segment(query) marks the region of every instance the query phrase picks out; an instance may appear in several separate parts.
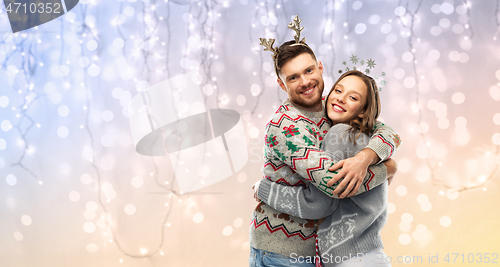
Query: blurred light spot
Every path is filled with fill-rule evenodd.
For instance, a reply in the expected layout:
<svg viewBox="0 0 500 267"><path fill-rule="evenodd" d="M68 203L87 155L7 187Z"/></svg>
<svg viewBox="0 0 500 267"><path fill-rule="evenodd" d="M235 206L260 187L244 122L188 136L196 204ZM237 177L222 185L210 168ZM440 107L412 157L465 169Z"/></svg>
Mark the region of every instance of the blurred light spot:
<svg viewBox="0 0 500 267"><path fill-rule="evenodd" d="M69 131L67 127L64 126L60 126L57 131L57 135L61 138L65 138L69 135Z"/></svg>
<svg viewBox="0 0 500 267"><path fill-rule="evenodd" d="M352 9L354 10L358 10L362 8L363 4L361 1L355 1L352 5Z"/></svg>
<svg viewBox="0 0 500 267"><path fill-rule="evenodd" d="M102 113L101 117L102 116L103 121L104 121L108 122L112 120L114 116L112 111L108 110L106 110Z"/></svg>
<svg viewBox="0 0 500 267"><path fill-rule="evenodd" d="M500 88L497 86L491 86L489 89L490 96L496 101L500 101ZM2 130L3 128L3 122L2 124Z"/></svg>
<svg viewBox="0 0 500 267"><path fill-rule="evenodd" d="M76 191L72 191L69 193L69 197L70 201L75 202L79 201L80 199L80 194Z"/></svg>
<svg viewBox="0 0 500 267"><path fill-rule="evenodd" d="M428 54L429 59L433 61L437 61L440 57L440 52L438 50L432 49L434 50L431 50Z"/></svg>
<svg viewBox="0 0 500 267"><path fill-rule="evenodd" d="M500 113L496 113L493 117L493 121L496 125L500 125Z"/></svg>
<svg viewBox="0 0 500 267"><path fill-rule="evenodd" d="M442 32L442 28L438 26L434 26L432 27L431 27L430 31L431 35L435 36L439 36Z"/></svg>
<svg viewBox="0 0 500 267"><path fill-rule="evenodd" d="M131 178L131 185L136 188L138 188L142 187L143 183L144 183L143 178L142 178L138 176Z"/></svg>
<svg viewBox="0 0 500 267"><path fill-rule="evenodd" d="M405 78L403 83L405 87L409 89L413 88L416 84L416 82L415 78L411 77L407 77Z"/></svg>
<svg viewBox="0 0 500 267"><path fill-rule="evenodd" d="M373 15L371 15L369 19L369 23L373 25L374 25L378 24L381 20L381 17L379 15L375 14Z"/></svg>
<svg viewBox="0 0 500 267"><path fill-rule="evenodd" d="M416 153L417 157L421 159L426 159L428 156L429 150L428 152L428 147L427 147L423 145L417 148Z"/></svg>
<svg viewBox="0 0 500 267"><path fill-rule="evenodd" d="M401 6L400 6L396 7L396 8L394 12L396 16L404 16L406 12L406 11L405 7Z"/></svg>
<svg viewBox="0 0 500 267"><path fill-rule="evenodd" d="M424 183L430 179L431 177L431 171L427 166L423 166L419 168L418 167L416 174L416 178L419 182Z"/></svg>
<svg viewBox="0 0 500 267"><path fill-rule="evenodd" d="M261 91L261 89L259 85L257 84L252 84L250 90L252 95L255 96L259 95Z"/></svg>
<svg viewBox="0 0 500 267"><path fill-rule="evenodd" d="M454 6L451 4L446 2L442 4L441 4L440 8L441 12L442 12L447 15L449 15L453 13L454 11Z"/></svg>
<svg viewBox="0 0 500 267"><path fill-rule="evenodd" d="M405 158L398 161L398 171L405 173L409 172L412 166L412 165L411 161Z"/></svg>
<svg viewBox="0 0 500 267"><path fill-rule="evenodd" d="M87 233L93 233L96 229L96 225L92 222L85 222L83 226L84 231Z"/></svg>
<svg viewBox="0 0 500 267"><path fill-rule="evenodd" d="M18 241L22 241L24 239L23 234L17 231L13 234L15 240Z"/></svg>
<svg viewBox="0 0 500 267"><path fill-rule="evenodd" d="M403 215L402 213L401 220L404 222L409 224L413 222L413 216L409 213L404 213Z"/></svg>
<svg viewBox="0 0 500 267"><path fill-rule="evenodd" d="M230 226L226 226L223 230L222 233L224 236L228 236L232 234L233 230L234 229Z"/></svg>
<svg viewBox="0 0 500 267"><path fill-rule="evenodd" d="M93 212L97 211L98 207L97 203L93 201L88 201L86 204L86 210L91 211L95 211Z"/></svg>
<svg viewBox="0 0 500 267"><path fill-rule="evenodd" d="M9 100L8 96L3 95L3 96L0 97L0 107L4 108L8 106L9 102Z"/></svg>
<svg viewBox="0 0 500 267"><path fill-rule="evenodd" d="M244 106L246 103L246 97L242 95L238 95L236 98L236 103L240 106Z"/></svg>
<svg viewBox="0 0 500 267"><path fill-rule="evenodd" d="M459 92L453 94L451 99L454 104L462 104L465 100L465 95L463 93Z"/></svg>
<svg viewBox="0 0 500 267"><path fill-rule="evenodd" d="M403 185L399 185L396 189L396 191L397 195L401 196L405 196L407 193L407 188Z"/></svg>
<svg viewBox="0 0 500 267"><path fill-rule="evenodd" d="M84 184L90 184L92 180L92 177L89 175L91 174L85 173L81 175L80 179L83 185Z"/></svg>
<svg viewBox="0 0 500 267"><path fill-rule="evenodd" d="M128 215L134 215L136 212L136 207L134 205L130 204L129 204L124 207L124 212Z"/></svg>
<svg viewBox="0 0 500 267"><path fill-rule="evenodd" d="M400 221L399 228L402 232L407 232L411 230L411 224L403 221L401 223Z"/></svg>
<svg viewBox="0 0 500 267"><path fill-rule="evenodd" d="M396 210L396 206L392 203L390 201L387 206L388 210L389 215L390 214L393 214Z"/></svg>
<svg viewBox="0 0 500 267"><path fill-rule="evenodd" d="M356 34L363 34L366 30L366 25L363 23L359 23L355 26L355 30Z"/></svg>
<svg viewBox="0 0 500 267"><path fill-rule="evenodd" d="M193 221L196 223L201 223L204 219L204 214L200 212L196 213L193 217Z"/></svg>
<svg viewBox="0 0 500 267"><path fill-rule="evenodd" d="M440 223L443 227L447 227L451 225L452 221L450 217L446 216L442 216L440 219Z"/></svg>
<svg viewBox="0 0 500 267"><path fill-rule="evenodd" d="M410 52L405 52L404 54L403 52L402 59L403 61L408 63L409 62L413 61L414 57L412 53Z"/></svg>
<svg viewBox="0 0 500 267"><path fill-rule="evenodd" d="M257 138L259 135L259 129L255 127L251 127L248 133L249 137L253 139Z"/></svg>
<svg viewBox="0 0 500 267"><path fill-rule="evenodd" d="M8 185L12 186L16 185L17 181L17 178L12 174L8 174L6 178L6 181Z"/></svg>
<svg viewBox="0 0 500 267"><path fill-rule="evenodd" d="M87 245L86 248L88 252L92 253L96 253L98 250L98 249L97 245L96 245L92 243L91 243Z"/></svg>
<svg viewBox="0 0 500 267"><path fill-rule="evenodd" d="M446 18L442 18L439 22L439 26L443 28L449 28L451 24L450 20Z"/></svg>
<svg viewBox="0 0 500 267"><path fill-rule="evenodd" d="M399 237L399 242L403 245L408 245L411 241L411 236L407 234L401 234Z"/></svg>
<svg viewBox="0 0 500 267"><path fill-rule="evenodd" d="M8 120L3 120L1 124L0 125L1 129L5 132L8 132L12 127L11 122Z"/></svg>
<svg viewBox="0 0 500 267"><path fill-rule="evenodd" d="M21 221L23 225L28 226L32 224L32 220L30 216L26 215L24 215L21 217Z"/></svg>
<svg viewBox="0 0 500 267"><path fill-rule="evenodd" d="M240 172L242 173L239 173L237 177L237 181L240 183L244 183L247 179L247 174L244 172Z"/></svg>
<svg viewBox="0 0 500 267"><path fill-rule="evenodd" d="M494 134L493 134L492 138L492 142L496 145L500 145L500 133L496 133Z"/></svg>
<svg viewBox="0 0 500 267"><path fill-rule="evenodd" d="M441 9L439 4L434 4L433 6L432 4L431 10L434 14L438 14L441 13Z"/></svg>
<svg viewBox="0 0 500 267"><path fill-rule="evenodd" d="M457 189L451 188L453 189L450 189L446 191L446 195L449 199L453 200L458 198L459 196L459 191Z"/></svg>
<svg viewBox="0 0 500 267"><path fill-rule="evenodd" d="M242 218L238 218L234 220L233 225L236 228L238 228L242 226L244 222L244 220Z"/></svg>
<svg viewBox="0 0 500 267"><path fill-rule="evenodd" d="M403 69L399 68L395 69L397 70L394 70L393 74L396 79L403 79L405 76L405 71Z"/></svg>
<svg viewBox="0 0 500 267"><path fill-rule="evenodd" d="M383 34L387 34L391 32L392 28L393 27L389 24L385 24L381 26L381 31Z"/></svg>
<svg viewBox="0 0 500 267"><path fill-rule="evenodd" d="M450 124L448 119L444 118L440 118L439 120L438 118L438 127L443 130L448 128Z"/></svg>
<svg viewBox="0 0 500 267"><path fill-rule="evenodd" d="M456 34L459 35L457 34L462 34L464 31L464 27L460 24L456 24L452 27L452 31Z"/></svg>
<svg viewBox="0 0 500 267"><path fill-rule="evenodd" d="M464 117L460 116L455 119L455 126L459 128L462 128L466 127L467 123L467 121Z"/></svg>

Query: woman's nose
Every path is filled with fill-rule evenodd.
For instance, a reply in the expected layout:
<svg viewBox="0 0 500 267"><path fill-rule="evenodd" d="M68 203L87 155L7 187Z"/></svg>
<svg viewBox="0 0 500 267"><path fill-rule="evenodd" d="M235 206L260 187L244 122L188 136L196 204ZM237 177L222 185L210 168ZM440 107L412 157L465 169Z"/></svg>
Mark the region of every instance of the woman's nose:
<svg viewBox="0 0 500 267"><path fill-rule="evenodd" d="M345 99L345 96L342 94L337 97L338 102L344 103Z"/></svg>

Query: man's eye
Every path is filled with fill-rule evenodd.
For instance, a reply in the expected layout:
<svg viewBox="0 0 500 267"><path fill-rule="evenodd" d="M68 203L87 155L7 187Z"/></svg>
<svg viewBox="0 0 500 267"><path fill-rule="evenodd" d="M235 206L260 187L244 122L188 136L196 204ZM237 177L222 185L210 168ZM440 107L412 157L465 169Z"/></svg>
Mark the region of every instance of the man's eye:
<svg viewBox="0 0 500 267"><path fill-rule="evenodd" d="M307 73L311 73L313 70L312 69L308 69L307 72Z"/></svg>

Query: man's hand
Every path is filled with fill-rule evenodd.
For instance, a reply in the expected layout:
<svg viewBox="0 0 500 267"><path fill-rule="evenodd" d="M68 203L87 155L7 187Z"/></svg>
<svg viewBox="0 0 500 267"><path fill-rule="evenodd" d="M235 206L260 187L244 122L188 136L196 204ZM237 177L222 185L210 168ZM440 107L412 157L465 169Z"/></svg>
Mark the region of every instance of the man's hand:
<svg viewBox="0 0 500 267"><path fill-rule="evenodd" d="M387 171L387 176L389 186L390 185L394 176L397 171L397 166L396 161L392 159L389 159L383 162L386 167Z"/></svg>
<svg viewBox="0 0 500 267"><path fill-rule="evenodd" d="M258 190L261 180L258 180L257 182L252 185L252 189L254 189L254 198L257 202L261 202L261 201L258 197Z"/></svg>
<svg viewBox="0 0 500 267"><path fill-rule="evenodd" d="M350 197L356 194L360 187L362 183L367 172L368 167L373 164L377 162L379 159L376 153L372 149L366 148L357 153L356 156L340 161L333 165L328 171L334 171L340 168L343 168L326 184L331 187L338 181L343 178L344 178L332 193L335 195L342 193L339 197L341 198Z"/></svg>

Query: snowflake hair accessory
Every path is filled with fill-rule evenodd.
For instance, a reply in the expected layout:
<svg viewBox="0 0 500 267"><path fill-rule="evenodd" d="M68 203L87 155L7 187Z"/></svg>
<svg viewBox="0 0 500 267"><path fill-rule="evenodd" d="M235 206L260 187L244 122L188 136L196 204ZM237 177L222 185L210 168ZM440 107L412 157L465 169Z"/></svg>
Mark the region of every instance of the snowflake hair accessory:
<svg viewBox="0 0 500 267"><path fill-rule="evenodd" d="M347 65L349 64L345 61L344 60L342 64L345 66L344 70L340 69L339 69L338 73L342 73L345 71L356 70L360 71L366 75L372 77L373 79L376 83L378 90L377 89L378 92L382 91L383 86L387 85L386 84L385 77L385 72L384 72L379 76L372 76L371 74L371 70L374 69L376 64L374 60L370 59L366 60L359 59L357 55L352 55L349 61L350 61L352 65Z"/></svg>
<svg viewBox="0 0 500 267"><path fill-rule="evenodd" d="M305 38L300 39L300 34L304 27L301 27L300 24L302 20L298 18L297 14L292 20L293 21L289 23L288 28L295 31L294 40L295 38L295 43L290 46L299 45L303 45L307 47L308 47L306 43L305 42ZM274 52L272 56L273 60L276 60L279 54L279 50L278 47L273 47L275 40L274 38L268 38L270 39L263 38L259 38L260 40L260 45L265 46L264 51L269 51Z"/></svg>

